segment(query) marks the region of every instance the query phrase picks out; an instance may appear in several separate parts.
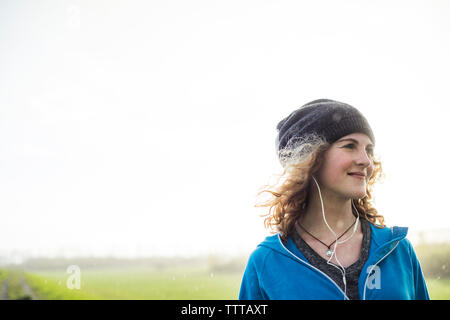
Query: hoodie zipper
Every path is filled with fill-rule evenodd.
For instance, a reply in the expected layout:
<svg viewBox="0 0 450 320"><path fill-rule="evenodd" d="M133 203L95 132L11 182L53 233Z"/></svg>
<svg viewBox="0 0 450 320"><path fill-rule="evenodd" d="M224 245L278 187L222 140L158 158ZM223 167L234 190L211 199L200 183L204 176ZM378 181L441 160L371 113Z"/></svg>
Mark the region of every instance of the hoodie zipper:
<svg viewBox="0 0 450 320"><path fill-rule="evenodd" d="M372 266L370 270L367 275L366 280L364 285L363 300L366 300L366 294L367 282L369 278L370 275L375 267L380 263L391 253L395 250L398 245L400 241L401 240L397 241L394 247L379 260L373 265Z"/></svg>
<svg viewBox="0 0 450 320"><path fill-rule="evenodd" d="M343 300L349 300L349 299L345 293L334 280L330 278L327 274L323 272L319 269L310 264L305 261L304 261L298 257L293 253L285 247L280 238L280 236L278 233L278 238L280 243L284 249L288 252L294 257L301 262L309 266L320 273L321 274L331 281L336 287L343 295L345 299Z"/></svg>

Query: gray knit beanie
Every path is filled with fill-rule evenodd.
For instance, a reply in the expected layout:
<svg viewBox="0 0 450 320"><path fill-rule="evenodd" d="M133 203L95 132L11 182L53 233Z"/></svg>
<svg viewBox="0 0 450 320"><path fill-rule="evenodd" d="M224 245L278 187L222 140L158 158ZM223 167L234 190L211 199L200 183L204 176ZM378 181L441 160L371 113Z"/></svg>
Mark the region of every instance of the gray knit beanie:
<svg viewBox="0 0 450 320"><path fill-rule="evenodd" d="M332 143L342 137L352 133L358 132L366 134L372 141L375 145L375 138L368 122L361 112L348 104L328 99L318 99L304 105L279 122L277 126L278 134L276 141L276 147L279 155L281 149L285 148L291 140L300 139L311 134L315 134L324 138L327 142Z"/></svg>

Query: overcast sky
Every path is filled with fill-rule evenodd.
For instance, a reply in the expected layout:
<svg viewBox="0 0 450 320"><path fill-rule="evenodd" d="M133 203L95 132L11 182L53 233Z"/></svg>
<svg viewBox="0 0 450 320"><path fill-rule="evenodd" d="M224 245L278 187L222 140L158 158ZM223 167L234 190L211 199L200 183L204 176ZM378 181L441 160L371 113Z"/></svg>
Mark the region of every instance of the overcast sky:
<svg viewBox="0 0 450 320"><path fill-rule="evenodd" d="M450 175L448 170L450 43L450 1L350 1L216 0L104 1L11 1L0 1L0 256L24 250L34 254L83 254L131 256L157 254L245 253L253 249L269 233L263 227L262 210L254 208L258 189L281 171L275 151L276 124L293 110L314 99L327 98L346 102L360 109L370 122L377 140L376 152L383 161L386 178L375 190L377 208L388 225L408 226L412 236L419 231L450 227L450 211L446 203Z"/></svg>

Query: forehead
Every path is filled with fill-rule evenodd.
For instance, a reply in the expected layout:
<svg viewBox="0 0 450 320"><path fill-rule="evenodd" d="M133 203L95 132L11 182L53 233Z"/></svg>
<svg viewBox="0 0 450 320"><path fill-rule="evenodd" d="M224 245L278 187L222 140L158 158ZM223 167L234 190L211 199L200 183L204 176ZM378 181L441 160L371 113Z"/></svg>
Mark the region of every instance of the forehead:
<svg viewBox="0 0 450 320"><path fill-rule="evenodd" d="M369 137L366 134L362 133L353 133L339 138L336 142L347 139L353 139L357 141L361 144L368 145L373 145L373 143ZM347 140L346 142L348 142Z"/></svg>

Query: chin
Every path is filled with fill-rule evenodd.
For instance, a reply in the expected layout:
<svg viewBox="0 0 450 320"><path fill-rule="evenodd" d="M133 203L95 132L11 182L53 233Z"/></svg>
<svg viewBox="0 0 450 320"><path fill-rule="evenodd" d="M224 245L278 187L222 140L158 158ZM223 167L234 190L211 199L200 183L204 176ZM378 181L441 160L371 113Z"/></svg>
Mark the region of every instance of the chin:
<svg viewBox="0 0 450 320"><path fill-rule="evenodd" d="M350 197L353 199L360 199L365 197L366 195L366 184L362 184L362 185L355 186L351 186L349 189Z"/></svg>
<svg viewBox="0 0 450 320"><path fill-rule="evenodd" d="M358 192L354 193L352 197L350 198L357 200L357 199L361 199L365 197L366 197L366 193L365 190L362 192Z"/></svg>
<svg viewBox="0 0 450 320"><path fill-rule="evenodd" d="M356 199L361 199L365 197L366 197L366 190L364 189L357 190L353 189L354 190L348 190L348 192L346 192L347 197L351 199L358 200Z"/></svg>

